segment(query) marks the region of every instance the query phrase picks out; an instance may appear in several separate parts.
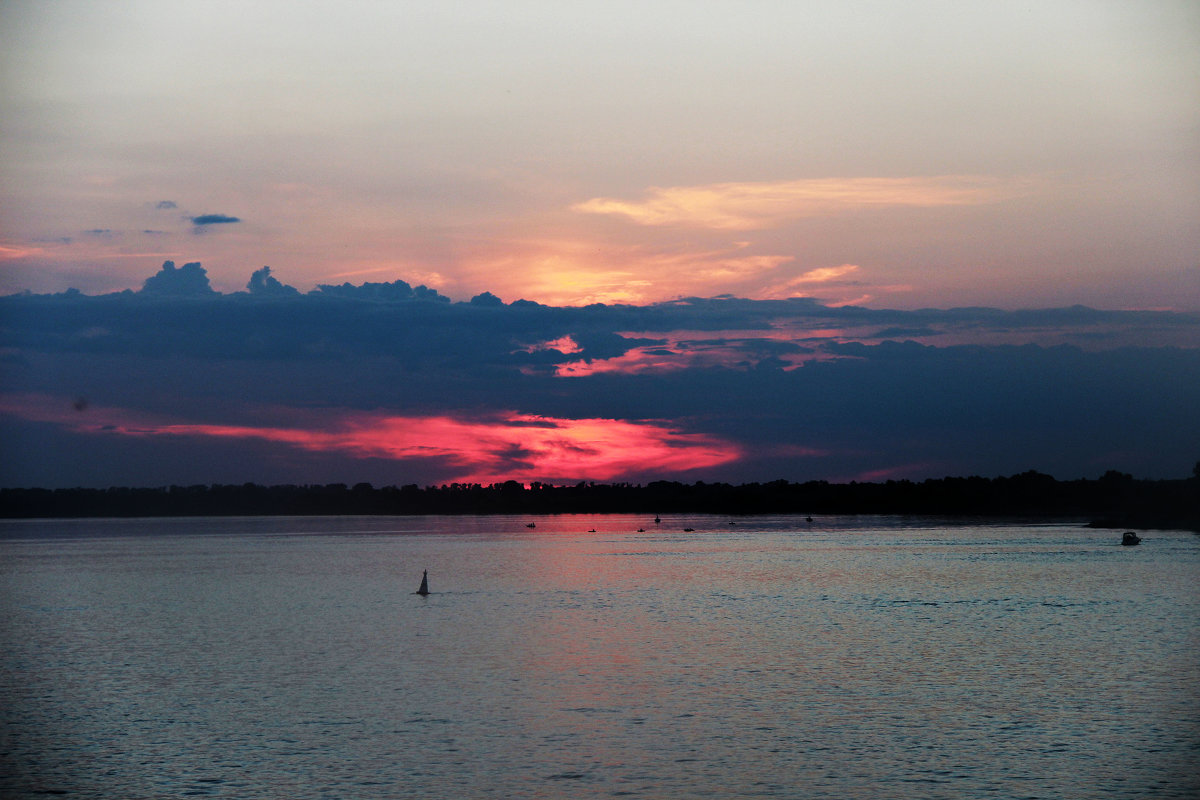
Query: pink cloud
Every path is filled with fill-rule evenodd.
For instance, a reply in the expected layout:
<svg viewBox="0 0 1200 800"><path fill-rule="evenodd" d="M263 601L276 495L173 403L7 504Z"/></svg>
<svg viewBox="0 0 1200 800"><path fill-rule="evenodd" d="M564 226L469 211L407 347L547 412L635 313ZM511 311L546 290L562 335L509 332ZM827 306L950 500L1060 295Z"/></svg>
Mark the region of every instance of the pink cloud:
<svg viewBox="0 0 1200 800"><path fill-rule="evenodd" d="M637 374L670 372L694 367L717 366L728 366L734 354L727 350L713 350L684 352L657 345L633 348L620 356L606 359L580 360L557 365L555 372L558 377L583 377L596 374L607 373Z"/></svg>
<svg viewBox="0 0 1200 800"><path fill-rule="evenodd" d="M431 476L431 480L489 483L511 479L561 482L620 479L649 473L669 474L710 467L738 460L743 454L737 445L706 434L685 433L676 425L662 420L573 419L504 412L482 415L396 415L374 412L332 411L325 415L303 414L304 420L294 425L236 425L180 422L118 408L91 407L61 399L32 394L0 398L0 411L28 420L55 423L81 434L132 437L196 437L268 441L303 450L340 453L353 458L411 459L436 457L449 465L447 475Z"/></svg>
<svg viewBox="0 0 1200 800"><path fill-rule="evenodd" d="M580 377L604 373L637 374L670 372L688 369L716 367L738 368L756 360L745 351L736 347L736 343L704 345L693 342L682 348L678 343L667 346L658 345L634 348L616 358L574 361L558 365L555 370L556 375L563 378ZM840 357L817 352L809 353L787 353L776 356L790 365L784 369L794 369L810 361L835 359Z"/></svg>
<svg viewBox="0 0 1200 800"><path fill-rule="evenodd" d="M574 339L569 335L565 335L556 339L542 342L520 348L517 352L525 352L530 353L542 351L555 350L565 354L574 354L582 351L582 349Z"/></svg>
<svg viewBox="0 0 1200 800"><path fill-rule="evenodd" d="M809 329L789 324L766 330L690 330L631 332L617 332L620 336L631 339L646 338L663 340L661 344L635 347L617 357L566 362L557 366L554 373L559 377L569 378L604 373L639 374L668 372L694 368L721 367L738 368L757 361L744 345L755 340L785 341L802 343L815 339L843 340L847 332L840 329ZM788 363L786 369L794 369L810 362L847 358L817 350L812 352L779 353L772 356Z"/></svg>
<svg viewBox="0 0 1200 800"><path fill-rule="evenodd" d="M34 255L38 255L44 252L43 248L34 247L16 246L0 244L0 260L7 260L22 259Z"/></svg>

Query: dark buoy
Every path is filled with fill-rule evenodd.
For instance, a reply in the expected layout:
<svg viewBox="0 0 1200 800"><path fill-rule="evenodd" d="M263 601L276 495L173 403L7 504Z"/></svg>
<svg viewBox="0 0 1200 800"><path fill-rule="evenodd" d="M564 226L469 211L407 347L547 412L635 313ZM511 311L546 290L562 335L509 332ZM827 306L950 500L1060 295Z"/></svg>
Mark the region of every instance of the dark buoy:
<svg viewBox="0 0 1200 800"><path fill-rule="evenodd" d="M423 575L419 589L415 593L419 595L425 596L430 593L428 586L427 570L423 570Z"/></svg>
<svg viewBox="0 0 1200 800"><path fill-rule="evenodd" d="M661 523L661 519L657 514L655 518L654 517L654 521L657 525Z"/></svg>
<svg viewBox="0 0 1200 800"><path fill-rule="evenodd" d="M1122 546L1132 546L1140 544L1141 539L1132 531L1126 531L1123 535L1121 543Z"/></svg>

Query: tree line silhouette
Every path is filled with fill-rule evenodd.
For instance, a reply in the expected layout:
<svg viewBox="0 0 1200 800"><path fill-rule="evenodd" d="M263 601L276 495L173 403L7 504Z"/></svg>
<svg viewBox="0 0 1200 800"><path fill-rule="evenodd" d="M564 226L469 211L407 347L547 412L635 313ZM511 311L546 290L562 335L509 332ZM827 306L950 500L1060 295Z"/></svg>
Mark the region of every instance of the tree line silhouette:
<svg viewBox="0 0 1200 800"><path fill-rule="evenodd" d="M811 514L898 514L995 517L1018 516L1085 518L1102 527L1183 528L1200 531L1200 462L1189 479L1143 480L1112 470L1099 478L1062 481L1035 471L997 478L974 477L846 483L777 481L736 485L723 483L656 481L645 484L584 482L560 487L537 482L527 486L513 480L488 485L457 483L422 488L416 485L375 487L370 484L283 485L265 486L251 483L137 488L0 489L0 518L79 517L482 514L624 513Z"/></svg>

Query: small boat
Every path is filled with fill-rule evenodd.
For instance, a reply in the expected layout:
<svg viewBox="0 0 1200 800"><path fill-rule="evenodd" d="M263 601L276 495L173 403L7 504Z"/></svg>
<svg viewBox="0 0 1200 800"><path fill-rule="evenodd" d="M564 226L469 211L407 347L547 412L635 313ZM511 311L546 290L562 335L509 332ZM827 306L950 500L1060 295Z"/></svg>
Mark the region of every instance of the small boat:
<svg viewBox="0 0 1200 800"><path fill-rule="evenodd" d="M1123 535L1121 543L1122 546L1132 546L1140 544L1141 540L1134 531L1126 531Z"/></svg>
<svg viewBox="0 0 1200 800"><path fill-rule="evenodd" d="M527 526L524 527L531 528L535 528L536 524L532 522L525 525Z"/></svg>
<svg viewBox="0 0 1200 800"><path fill-rule="evenodd" d="M427 570L423 570L423 575L419 589L415 593L419 595L426 596L430 593L428 586Z"/></svg>
<svg viewBox="0 0 1200 800"><path fill-rule="evenodd" d="M693 532L695 528L687 527L686 527L682 530L685 532Z"/></svg>
<svg viewBox="0 0 1200 800"><path fill-rule="evenodd" d="M661 519L657 514L654 519L654 522L657 524L661 523Z"/></svg>

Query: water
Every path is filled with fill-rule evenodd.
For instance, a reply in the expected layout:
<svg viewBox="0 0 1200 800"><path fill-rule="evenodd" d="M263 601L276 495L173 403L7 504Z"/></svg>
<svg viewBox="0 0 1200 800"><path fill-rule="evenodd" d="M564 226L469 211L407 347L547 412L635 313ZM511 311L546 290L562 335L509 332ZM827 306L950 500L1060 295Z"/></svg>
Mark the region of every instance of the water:
<svg viewBox="0 0 1200 800"><path fill-rule="evenodd" d="M0 522L0 602L2 606L0 793L5 797L498 798L502 797L1051 798L1195 797L1200 791L1200 640L1200 536L1183 532L1148 532L1141 547L1121 548L1118 533L1065 525L955 525L899 518L680 517L663 520L615 515L524 518L315 518ZM412 595L427 567L433 595Z"/></svg>

